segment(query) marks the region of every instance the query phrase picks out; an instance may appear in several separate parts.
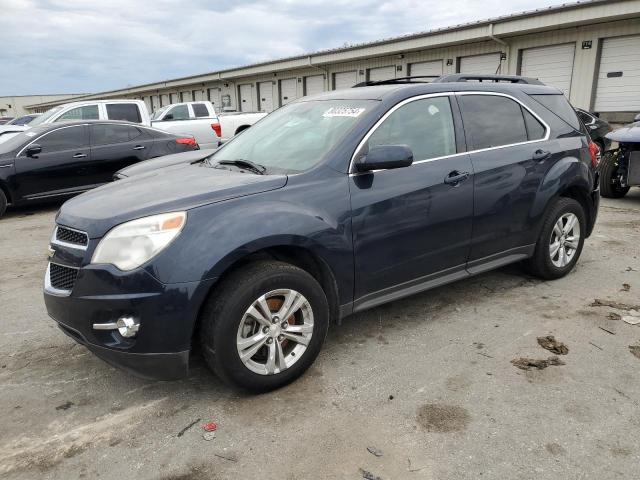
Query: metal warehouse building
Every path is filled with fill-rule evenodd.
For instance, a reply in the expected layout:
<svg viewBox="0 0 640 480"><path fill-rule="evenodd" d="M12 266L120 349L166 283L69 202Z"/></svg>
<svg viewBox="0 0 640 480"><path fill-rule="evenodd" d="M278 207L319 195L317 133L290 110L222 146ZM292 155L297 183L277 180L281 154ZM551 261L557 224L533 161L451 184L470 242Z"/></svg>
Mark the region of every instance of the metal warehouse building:
<svg viewBox="0 0 640 480"><path fill-rule="evenodd" d="M349 87L366 80L378 80L411 75L436 75L454 73L516 74L535 77L564 91L574 105L597 112L612 121L626 121L640 111L640 0L595 0L568 4L440 29L235 68L84 96L78 99L132 98L143 99L151 110L180 101L211 100L219 110L270 111L300 97L324 91ZM30 106L30 111L43 111L62 102L48 102Z"/></svg>

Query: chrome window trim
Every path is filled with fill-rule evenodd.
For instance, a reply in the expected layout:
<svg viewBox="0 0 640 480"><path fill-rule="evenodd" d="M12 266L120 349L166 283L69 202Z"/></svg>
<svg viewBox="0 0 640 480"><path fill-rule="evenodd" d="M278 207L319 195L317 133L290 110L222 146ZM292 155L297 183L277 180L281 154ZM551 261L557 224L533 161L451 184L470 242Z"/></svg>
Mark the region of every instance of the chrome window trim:
<svg viewBox="0 0 640 480"><path fill-rule="evenodd" d="M20 157L23 152L31 145L37 141L52 133L56 132L62 129L81 127L84 127L88 124L84 124L67 125L48 131L39 136L35 138L21 149L16 156L16 158ZM89 144L85 147L80 148L90 148Z"/></svg>
<svg viewBox="0 0 640 480"><path fill-rule="evenodd" d="M67 268L71 268L77 270L80 268L66 266L66 265L57 264L54 262L48 262L47 267L44 279L44 289L46 293L50 294L55 296L66 297L71 295L72 290L66 290L58 289L52 286L50 282L50 265L53 263L60 266Z"/></svg>
<svg viewBox="0 0 640 480"><path fill-rule="evenodd" d="M86 251L88 247L89 237L87 232L82 231L72 228L65 226L63 228L79 233L86 235L87 239L87 245L83 245L75 244L63 241L57 239L57 234L59 226L60 225L56 225L53 232L52 237L50 241L51 244L58 245L74 249Z"/></svg>
<svg viewBox="0 0 640 480"><path fill-rule="evenodd" d="M443 92L431 94L425 94L409 98L398 103L382 116L371 128L359 143L352 156L349 167L349 176L357 176L363 174L379 172L385 170L373 170L369 172L357 172L354 168L354 162L357 154L375 131L391 114L401 107L411 102L427 98L459 96L468 95L485 95L505 97L517 102L521 107L525 109L537 119L545 127L545 135L542 139L531 140L481 149L469 150L449 155L414 161L411 166L424 163L475 153L489 151L521 145L531 144L539 142L548 141L550 137L550 127L540 116L518 99L508 94L497 92L471 91L466 91L462 92Z"/></svg>

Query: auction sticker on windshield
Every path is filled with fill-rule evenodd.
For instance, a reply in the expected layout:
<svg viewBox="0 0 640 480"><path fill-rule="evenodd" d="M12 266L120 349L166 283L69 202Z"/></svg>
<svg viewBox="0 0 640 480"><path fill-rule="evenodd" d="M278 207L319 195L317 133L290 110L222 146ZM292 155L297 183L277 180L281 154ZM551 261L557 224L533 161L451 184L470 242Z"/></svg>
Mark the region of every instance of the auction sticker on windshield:
<svg viewBox="0 0 640 480"><path fill-rule="evenodd" d="M326 111L323 115L323 117L358 117L361 113L365 111L365 108L340 107L332 107Z"/></svg>

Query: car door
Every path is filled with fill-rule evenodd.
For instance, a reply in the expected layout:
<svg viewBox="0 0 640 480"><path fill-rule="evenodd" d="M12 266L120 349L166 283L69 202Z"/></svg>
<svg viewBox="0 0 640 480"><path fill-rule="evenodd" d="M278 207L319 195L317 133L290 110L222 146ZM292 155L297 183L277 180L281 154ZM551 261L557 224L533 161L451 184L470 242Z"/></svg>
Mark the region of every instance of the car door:
<svg viewBox="0 0 640 480"><path fill-rule="evenodd" d="M16 189L19 196L26 199L58 195L88 188L90 184L88 165L90 161L90 152L88 134L86 125L71 125L58 128L47 132L36 138L19 152L15 160L16 176ZM27 147L38 145L42 148L40 153L27 156Z"/></svg>
<svg viewBox="0 0 640 480"><path fill-rule="evenodd" d="M109 182L116 171L148 158L148 154L152 150L154 139L142 128L132 125L109 123L99 123L90 125L91 139L91 175L95 183L104 183Z"/></svg>
<svg viewBox="0 0 640 480"><path fill-rule="evenodd" d="M460 105L466 137L475 174L473 237L468 269L472 272L488 261L507 261L525 255L530 241L532 224L531 209L540 184L555 156L551 153L555 150L548 141L548 128L540 118L513 97L494 93L464 93L457 94Z"/></svg>
<svg viewBox="0 0 640 480"><path fill-rule="evenodd" d="M464 149L456 139L456 130L460 129L459 114L455 100L446 95L419 97L401 103L388 112L369 133L354 158L376 145L407 145L413 150L414 162L410 167L362 173L351 173L350 186L355 264L355 309L364 308L422 288L439 278L466 275L465 266L470 246L473 209L473 171L468 155L460 152Z"/></svg>

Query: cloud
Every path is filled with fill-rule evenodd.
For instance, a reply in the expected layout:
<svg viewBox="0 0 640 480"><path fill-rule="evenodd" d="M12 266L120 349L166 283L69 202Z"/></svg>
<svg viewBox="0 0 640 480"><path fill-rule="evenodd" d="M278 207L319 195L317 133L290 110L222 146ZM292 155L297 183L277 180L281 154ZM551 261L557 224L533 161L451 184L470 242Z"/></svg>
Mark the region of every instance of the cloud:
<svg viewBox="0 0 640 480"><path fill-rule="evenodd" d="M95 92L201 73L320 50L423 31L556 4L558 0L497 0L444 2L432 0L407 0L385 1L363 0L223 0L219 1L197 0L186 2L175 0L107 0L96 2L81 0L0 0L2 12L0 16L0 63L3 73L0 77L0 95Z"/></svg>

